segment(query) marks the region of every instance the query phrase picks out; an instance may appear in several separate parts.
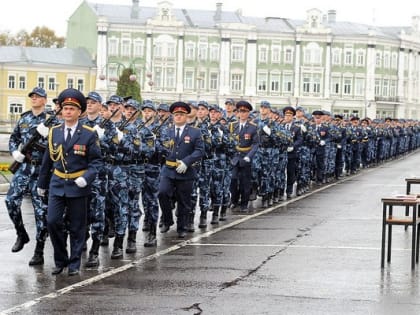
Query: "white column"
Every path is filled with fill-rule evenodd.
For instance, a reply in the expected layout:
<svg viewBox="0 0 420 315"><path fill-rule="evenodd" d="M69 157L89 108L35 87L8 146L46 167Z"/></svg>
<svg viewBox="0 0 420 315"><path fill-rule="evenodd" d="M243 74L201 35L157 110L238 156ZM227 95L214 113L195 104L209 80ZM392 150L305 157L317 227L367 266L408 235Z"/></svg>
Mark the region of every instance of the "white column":
<svg viewBox="0 0 420 315"><path fill-rule="evenodd" d="M324 98L329 98L330 96L330 88L331 82L330 84L331 74L331 43L329 42L327 43L326 54L325 62L324 81Z"/></svg>
<svg viewBox="0 0 420 315"><path fill-rule="evenodd" d="M400 48L398 59L398 74L397 91L397 95L401 101L401 99L406 99L408 95L404 95L404 70L405 66L404 61L405 53L404 48Z"/></svg>
<svg viewBox="0 0 420 315"><path fill-rule="evenodd" d="M184 36L182 33L178 38L178 50L177 65L177 69L176 74L177 72L176 87L176 93L180 94L183 93L183 81L184 75L183 71L184 57Z"/></svg>
<svg viewBox="0 0 420 315"><path fill-rule="evenodd" d="M248 39L247 46L246 67L245 80L245 96L256 96L256 84L257 62L257 43L256 39Z"/></svg>
<svg viewBox="0 0 420 315"><path fill-rule="evenodd" d="M146 43L146 70L146 74L151 72L152 77L150 78L146 76L142 90L147 92L151 92L153 87L149 85L149 81L154 81L153 75L154 76L153 70L152 57L153 52L152 48L152 33L148 32L147 34Z"/></svg>
<svg viewBox="0 0 420 315"><path fill-rule="evenodd" d="M219 95L226 95L230 94L230 79L229 81L230 73L230 49L231 43L230 38L222 37L221 41L220 62L220 80Z"/></svg>
<svg viewBox="0 0 420 315"><path fill-rule="evenodd" d="M301 49L301 45L300 41L297 40L296 42L295 49L295 60L294 79L294 94L293 92L294 97L299 97L300 93L300 59Z"/></svg>
<svg viewBox="0 0 420 315"><path fill-rule="evenodd" d="M366 60L366 80L365 99L367 102L372 101L375 99L375 94L374 90L375 86L375 74L376 60L375 49L376 45L369 44L367 49Z"/></svg>
<svg viewBox="0 0 420 315"><path fill-rule="evenodd" d="M413 98L413 78L412 73L414 66L414 59L412 50L410 48L408 55L408 70L407 89L407 100L408 102L412 102Z"/></svg>
<svg viewBox="0 0 420 315"><path fill-rule="evenodd" d="M107 31L108 27L106 23L98 22L97 27L97 69L96 82L95 87L96 85L96 91L101 94L103 98L107 98L109 93L107 83L108 76L106 67L107 65ZM105 78L102 81L101 78Z"/></svg>

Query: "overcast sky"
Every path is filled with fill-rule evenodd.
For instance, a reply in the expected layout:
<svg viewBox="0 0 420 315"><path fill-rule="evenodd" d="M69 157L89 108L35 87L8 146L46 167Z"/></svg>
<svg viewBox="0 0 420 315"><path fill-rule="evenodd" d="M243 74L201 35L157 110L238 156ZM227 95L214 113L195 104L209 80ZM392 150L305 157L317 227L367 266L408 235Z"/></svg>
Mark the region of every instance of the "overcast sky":
<svg viewBox="0 0 420 315"><path fill-rule="evenodd" d="M296 0L292 1L272 0L247 0L243 1L233 0L172 0L173 8L205 9L214 10L217 2L223 3L223 10L234 11L241 8L244 16L272 16L296 19L304 19L306 10L316 7L326 13L331 9L337 10L337 20L369 24L380 26L410 26L412 16L420 14L420 0L399 0L395 1L371 0L353 0L349 1L327 0ZM82 0L6 0L0 11L0 31L8 30L14 33L22 29L31 32L35 26L46 26L55 30L57 35L66 36L67 21L70 16L82 2ZM92 0L93 3L131 4L133 0ZM154 7L162 0L140 0L140 6Z"/></svg>

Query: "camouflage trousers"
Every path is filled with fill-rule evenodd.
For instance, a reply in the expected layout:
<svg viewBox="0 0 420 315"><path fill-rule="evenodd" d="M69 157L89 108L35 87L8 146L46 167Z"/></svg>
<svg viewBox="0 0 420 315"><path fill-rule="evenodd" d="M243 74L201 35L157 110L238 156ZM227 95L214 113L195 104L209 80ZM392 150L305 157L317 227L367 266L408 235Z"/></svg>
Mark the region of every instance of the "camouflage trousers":
<svg viewBox="0 0 420 315"><path fill-rule="evenodd" d="M147 223L156 224L158 220L159 212L158 195L160 172L160 165L150 164L145 164L145 173L144 182L142 186L142 200L145 217L144 218L144 222Z"/></svg>
<svg viewBox="0 0 420 315"><path fill-rule="evenodd" d="M90 197L88 212L88 225L90 225L91 237L95 240L102 240L104 231L105 223L105 203L107 192L108 182L106 168L100 169L98 174L96 178L92 184L92 191Z"/></svg>
<svg viewBox="0 0 420 315"><path fill-rule="evenodd" d="M26 193L30 194L35 216L36 230L36 241L45 241L48 234L47 229L47 210L48 206L38 194L37 191L37 183L39 172L39 166L35 166L25 163L24 162L14 175L5 199L5 201L9 216L13 223L16 229L23 227L23 222L21 208L23 198Z"/></svg>

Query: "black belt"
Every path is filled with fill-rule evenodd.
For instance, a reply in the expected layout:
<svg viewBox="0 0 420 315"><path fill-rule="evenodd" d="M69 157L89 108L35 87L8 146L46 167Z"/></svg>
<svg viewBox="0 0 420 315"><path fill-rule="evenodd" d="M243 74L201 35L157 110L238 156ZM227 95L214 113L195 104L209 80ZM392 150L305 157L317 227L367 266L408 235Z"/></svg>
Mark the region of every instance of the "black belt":
<svg viewBox="0 0 420 315"><path fill-rule="evenodd" d="M270 144L260 144L260 147L263 148L274 148L274 146Z"/></svg>
<svg viewBox="0 0 420 315"><path fill-rule="evenodd" d="M110 158L106 159L106 162L111 165L128 165L135 164L134 161L130 160L129 161L127 160L118 160Z"/></svg>
<svg viewBox="0 0 420 315"><path fill-rule="evenodd" d="M141 158L143 159L136 159L132 161L134 165L135 164L145 164L149 163L149 159L145 158Z"/></svg>

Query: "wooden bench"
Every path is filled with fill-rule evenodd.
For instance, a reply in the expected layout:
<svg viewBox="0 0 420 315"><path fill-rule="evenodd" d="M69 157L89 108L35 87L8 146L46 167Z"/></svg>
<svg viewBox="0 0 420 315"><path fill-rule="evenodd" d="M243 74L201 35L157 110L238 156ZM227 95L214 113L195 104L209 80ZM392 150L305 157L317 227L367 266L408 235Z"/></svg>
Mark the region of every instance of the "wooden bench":
<svg viewBox="0 0 420 315"><path fill-rule="evenodd" d="M420 196L407 194L408 195L404 195L382 198L383 208L382 233L381 256L381 268L384 268L385 253L386 227L388 226L387 258L387 263L391 262L392 229L392 225L397 225L412 226L412 238L411 261L411 268L414 269L419 259L419 239L420 233L418 233L420 221L419 215L420 213ZM398 206L405 207L406 211L411 209L411 217L408 212L405 216L400 217L398 216L394 216L393 209Z"/></svg>

